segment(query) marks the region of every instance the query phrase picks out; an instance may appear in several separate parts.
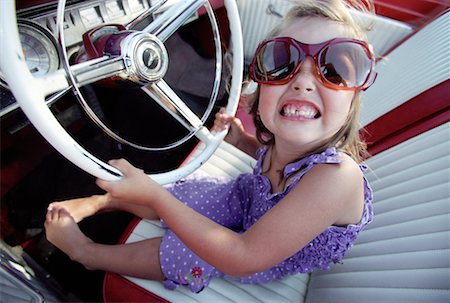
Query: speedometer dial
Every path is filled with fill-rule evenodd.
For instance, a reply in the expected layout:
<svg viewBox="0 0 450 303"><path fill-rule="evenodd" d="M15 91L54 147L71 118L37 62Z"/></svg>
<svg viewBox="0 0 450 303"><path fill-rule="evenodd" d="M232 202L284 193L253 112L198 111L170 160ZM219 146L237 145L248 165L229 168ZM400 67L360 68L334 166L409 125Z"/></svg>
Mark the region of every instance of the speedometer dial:
<svg viewBox="0 0 450 303"><path fill-rule="evenodd" d="M36 23L26 20L18 20L19 35L26 63L31 73L36 77L43 76L58 69L60 65L60 59L55 40L50 32ZM0 70L0 118L18 108L18 106L13 95L9 92L9 88Z"/></svg>
<svg viewBox="0 0 450 303"><path fill-rule="evenodd" d="M32 74L37 77L45 75L50 72L57 70L59 66L60 60L55 42L53 38L47 30L34 23L26 21L19 21L18 28L19 26L19 34L26 62Z"/></svg>

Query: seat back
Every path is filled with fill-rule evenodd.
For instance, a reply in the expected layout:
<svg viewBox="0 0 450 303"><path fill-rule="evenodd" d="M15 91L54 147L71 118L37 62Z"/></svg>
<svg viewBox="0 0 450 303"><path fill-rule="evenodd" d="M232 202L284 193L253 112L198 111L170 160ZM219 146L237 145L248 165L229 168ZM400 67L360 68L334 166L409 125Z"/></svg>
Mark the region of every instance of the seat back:
<svg viewBox="0 0 450 303"><path fill-rule="evenodd" d="M369 142L376 155L366 161L370 169L367 176L374 190L374 221L360 236L356 244L344 259L342 264L334 266L327 272L317 271L312 274L308 288L306 302L450 302L450 123L449 98L450 84L450 34L448 30L450 22L450 12L442 15L392 51L386 59L377 66L379 76L375 84L364 96L363 120L369 129Z"/></svg>

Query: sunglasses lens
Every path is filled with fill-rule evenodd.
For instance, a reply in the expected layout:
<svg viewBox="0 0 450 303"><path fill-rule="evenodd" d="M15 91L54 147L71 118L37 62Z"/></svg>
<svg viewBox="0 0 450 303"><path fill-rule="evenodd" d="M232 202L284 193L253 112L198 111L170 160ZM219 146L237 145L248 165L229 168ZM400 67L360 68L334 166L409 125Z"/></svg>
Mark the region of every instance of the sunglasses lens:
<svg viewBox="0 0 450 303"><path fill-rule="evenodd" d="M295 72L296 65L299 61L301 55L295 47L286 41L269 41L261 46L256 56L254 64L254 74L255 80L263 82L280 83L289 81L289 76Z"/></svg>
<svg viewBox="0 0 450 303"><path fill-rule="evenodd" d="M359 44L351 42L343 42L332 44L321 51L318 61L320 71L324 79L328 82L339 87L356 88L362 87L366 81L371 70L372 62L364 47Z"/></svg>

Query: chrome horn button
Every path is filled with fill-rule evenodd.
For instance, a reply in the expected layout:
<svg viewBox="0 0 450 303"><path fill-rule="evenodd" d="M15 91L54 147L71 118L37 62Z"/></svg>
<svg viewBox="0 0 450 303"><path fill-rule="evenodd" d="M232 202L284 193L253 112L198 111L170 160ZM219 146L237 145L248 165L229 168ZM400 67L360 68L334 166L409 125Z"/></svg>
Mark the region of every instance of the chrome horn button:
<svg viewBox="0 0 450 303"><path fill-rule="evenodd" d="M129 35L122 41L121 46L123 56L126 63L128 74L128 79L132 81L143 85L160 80L166 73L168 68L168 53L163 43L154 35L138 32Z"/></svg>

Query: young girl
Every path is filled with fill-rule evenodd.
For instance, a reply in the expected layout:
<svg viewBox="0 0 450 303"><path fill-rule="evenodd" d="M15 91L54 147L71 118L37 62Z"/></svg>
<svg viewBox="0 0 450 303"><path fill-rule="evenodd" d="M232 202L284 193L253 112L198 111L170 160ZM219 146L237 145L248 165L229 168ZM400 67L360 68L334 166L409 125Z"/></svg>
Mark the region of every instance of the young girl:
<svg viewBox="0 0 450 303"><path fill-rule="evenodd" d="M121 180L113 182L98 180L97 184L106 191L105 195L54 203L49 206L45 225L48 240L88 268L109 271L131 276L164 281L166 287L173 289L180 285L188 285L193 292L200 292L214 276L238 280L244 283L266 283L290 274L310 272L315 268L326 269L333 263L339 262L355 241L358 234L372 219L371 190L362 174L363 166L359 164L364 147L358 135L359 92L369 87L375 77L373 55L365 42L363 33L351 18L348 6L341 0L317 0L313 1L299 1L279 27L257 49L249 70L250 77L259 84L251 110L257 129L257 137L262 145L257 152L257 163L252 174L243 174L233 180L199 177L186 179L164 188L154 182L141 171L124 160L114 160L109 162L125 175ZM80 232L76 222L99 211L122 209L147 219L160 219L167 230L164 236L131 244L110 246L95 243ZM218 113L216 117L215 129L231 127L227 140L241 147L250 153L255 152L258 145L255 138L245 133L238 119Z"/></svg>

